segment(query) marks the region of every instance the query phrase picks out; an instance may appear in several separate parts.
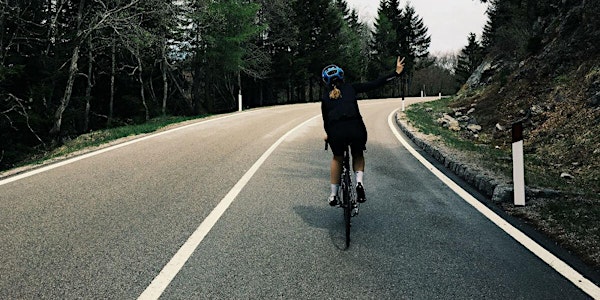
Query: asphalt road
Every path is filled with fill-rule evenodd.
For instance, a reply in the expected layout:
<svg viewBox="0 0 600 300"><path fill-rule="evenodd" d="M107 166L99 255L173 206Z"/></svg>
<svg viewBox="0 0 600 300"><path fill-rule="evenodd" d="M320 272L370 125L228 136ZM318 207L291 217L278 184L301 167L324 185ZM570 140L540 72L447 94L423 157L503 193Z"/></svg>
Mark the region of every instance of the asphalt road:
<svg viewBox="0 0 600 300"><path fill-rule="evenodd" d="M148 138L15 181L0 184L0 299L134 299L139 297L221 201L231 196L230 190L249 172L242 188L235 193L231 203L166 284L161 299L252 299L273 298L296 299L589 299L587 295L478 212L428 171L397 141L388 125L388 115L400 106L400 101L387 99L359 103L369 134L365 182L368 200L354 220L351 247L344 250L342 211L327 205L330 152L323 151L323 132L319 104L303 104L253 110L212 119ZM263 160L257 170L252 168L262 156Z"/></svg>

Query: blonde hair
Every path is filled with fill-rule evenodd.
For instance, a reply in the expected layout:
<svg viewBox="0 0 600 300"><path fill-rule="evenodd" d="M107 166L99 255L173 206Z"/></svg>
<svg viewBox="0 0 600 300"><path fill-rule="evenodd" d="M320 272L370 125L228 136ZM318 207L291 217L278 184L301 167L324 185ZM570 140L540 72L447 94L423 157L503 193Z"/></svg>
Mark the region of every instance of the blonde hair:
<svg viewBox="0 0 600 300"><path fill-rule="evenodd" d="M329 95L330 99L340 99L341 97L341 92L337 87L336 85L333 85L333 89L330 93Z"/></svg>

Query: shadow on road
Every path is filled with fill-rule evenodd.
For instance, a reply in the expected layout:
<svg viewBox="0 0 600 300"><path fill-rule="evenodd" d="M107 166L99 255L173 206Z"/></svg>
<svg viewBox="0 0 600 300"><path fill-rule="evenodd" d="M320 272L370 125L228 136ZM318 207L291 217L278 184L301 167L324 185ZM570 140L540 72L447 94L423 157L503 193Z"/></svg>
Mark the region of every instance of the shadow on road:
<svg viewBox="0 0 600 300"><path fill-rule="evenodd" d="M308 206L304 205L294 206L293 208L296 214L300 216L305 223L314 228L323 229L327 230L334 246L340 250L346 250L344 232L344 225L342 211L340 208L335 208L329 207L323 200L323 205L319 206Z"/></svg>

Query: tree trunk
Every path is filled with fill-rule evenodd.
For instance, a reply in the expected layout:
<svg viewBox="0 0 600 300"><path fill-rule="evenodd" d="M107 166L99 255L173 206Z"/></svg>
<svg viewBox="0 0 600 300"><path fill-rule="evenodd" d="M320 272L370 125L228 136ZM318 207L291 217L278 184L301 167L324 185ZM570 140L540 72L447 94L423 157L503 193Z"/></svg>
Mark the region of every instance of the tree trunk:
<svg viewBox="0 0 600 300"><path fill-rule="evenodd" d="M309 96L307 100L307 102L312 102L314 101L313 92L313 80L311 79L309 79Z"/></svg>
<svg viewBox="0 0 600 300"><path fill-rule="evenodd" d="M62 98L59 106L55 113L54 122L53 128L49 131L51 135L56 135L60 134L63 114L70 101L71 97L76 74L78 68L77 66L79 57L80 43L76 40L75 46L73 50L67 83L64 94ZM83 0L79 4L77 27L77 31L78 35L81 34L81 27L84 7L86 2Z"/></svg>
<svg viewBox="0 0 600 300"><path fill-rule="evenodd" d="M89 121L91 94L92 84L93 86L92 79L93 62L92 47L92 40L91 35L88 39L88 64L87 83L85 99L86 99L85 111L84 120L84 126L83 131L86 132L89 130Z"/></svg>
<svg viewBox="0 0 600 300"><path fill-rule="evenodd" d="M76 45L73 51L69 70L69 74L66 87L65 92L62 98L59 106L55 113L54 123L53 127L50 131L50 135L56 135L60 133L62 121L63 114L65 110L69 103L72 93L73 86L75 79L76 73L78 69L77 66L79 55L80 46Z"/></svg>
<svg viewBox="0 0 600 300"><path fill-rule="evenodd" d="M264 93L263 88L264 90L263 81L264 80L260 80L259 85L260 90L259 91L259 98L260 98L259 102L259 106L262 107L264 104Z"/></svg>
<svg viewBox="0 0 600 300"><path fill-rule="evenodd" d="M163 40L165 43L162 48L162 69L163 89L162 110L162 115L166 117L166 109L168 93L168 83L167 74L168 62L166 56L166 40L164 37Z"/></svg>
<svg viewBox="0 0 600 300"><path fill-rule="evenodd" d="M210 99L208 91L208 87L209 83L204 77L205 71L202 64L198 64L195 68L192 77L192 93L191 93L193 105L193 110L194 114L203 114L211 111L211 106L209 100Z"/></svg>
<svg viewBox="0 0 600 300"><path fill-rule="evenodd" d="M110 87L110 92L109 109L109 113L108 117L107 126L110 126L112 122L113 116L114 107L115 85L116 62L116 40L114 35L114 33L112 37L111 54L111 64Z"/></svg>
<svg viewBox="0 0 600 300"><path fill-rule="evenodd" d="M139 71L138 75L138 79L140 83L140 95L143 107L144 107L145 113L145 120L147 121L150 119L148 106L147 105L145 97L144 85L143 74L143 68L142 63L139 52L138 50L136 56L137 59Z"/></svg>

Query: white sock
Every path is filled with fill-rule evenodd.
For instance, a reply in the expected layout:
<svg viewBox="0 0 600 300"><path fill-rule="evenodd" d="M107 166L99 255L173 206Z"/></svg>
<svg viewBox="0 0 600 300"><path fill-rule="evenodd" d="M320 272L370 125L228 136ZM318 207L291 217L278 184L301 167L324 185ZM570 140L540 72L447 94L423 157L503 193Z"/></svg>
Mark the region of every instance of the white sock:
<svg viewBox="0 0 600 300"><path fill-rule="evenodd" d="M339 190L340 185L338 184L331 184L331 196L337 195Z"/></svg>
<svg viewBox="0 0 600 300"><path fill-rule="evenodd" d="M355 172L356 174L356 179L357 185L359 182L362 186L363 182L364 171L359 171Z"/></svg>

